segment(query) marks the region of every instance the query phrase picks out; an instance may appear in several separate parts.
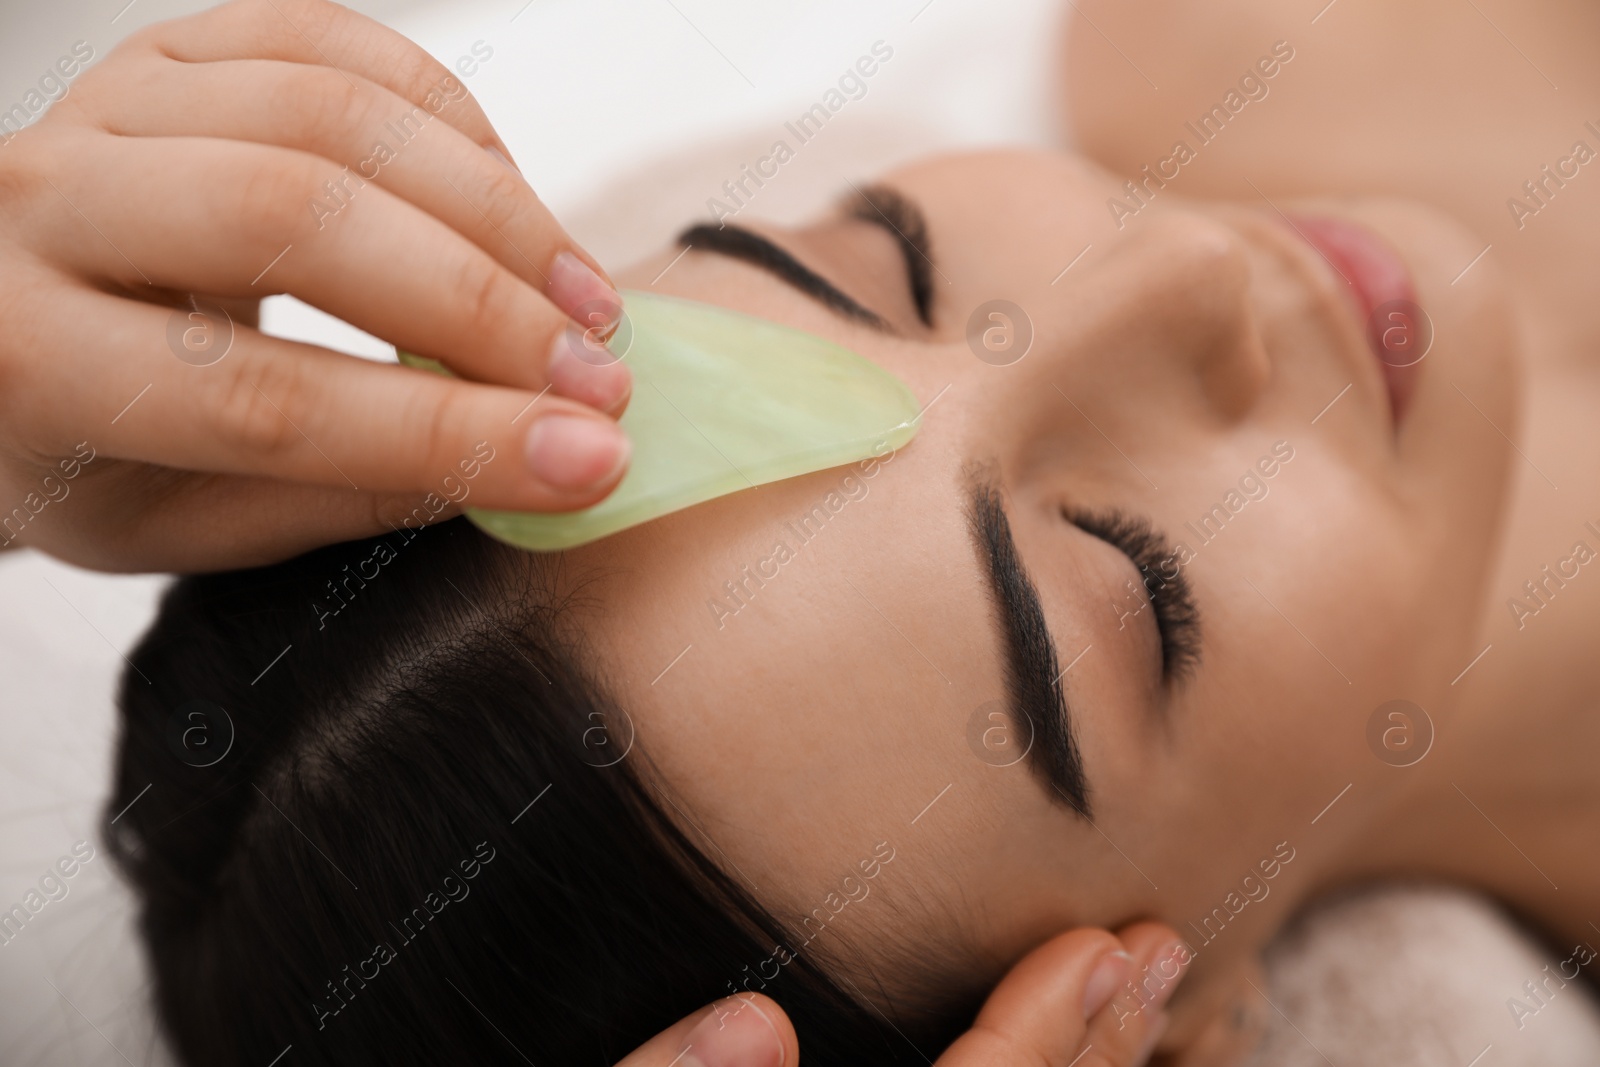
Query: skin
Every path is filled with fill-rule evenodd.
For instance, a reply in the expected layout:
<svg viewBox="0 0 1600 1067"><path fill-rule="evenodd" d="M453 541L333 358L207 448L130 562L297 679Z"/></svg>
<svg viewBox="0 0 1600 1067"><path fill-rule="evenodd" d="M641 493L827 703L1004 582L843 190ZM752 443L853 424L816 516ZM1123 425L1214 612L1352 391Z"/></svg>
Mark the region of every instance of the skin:
<svg viewBox="0 0 1600 1067"><path fill-rule="evenodd" d="M1280 73L1270 102L1120 230L1105 202L1283 33L1268 5L1234 4L1219 29L1184 3L1151 12L1090 3L1084 13L1164 83L1158 97L1102 37L1071 36L1073 120L1095 162L1051 153L993 153L932 160L883 177L926 212L937 264L934 327L917 324L894 242L878 228L836 217L769 235L897 327L895 338L843 320L758 270L722 257L692 252L654 288L751 312L838 340L904 378L929 409L922 431L731 617L722 586L796 536L787 525L844 484L838 470L741 493L566 554L581 621L637 730L641 753L702 844L793 920L817 907L879 839L895 844L896 861L816 948L848 973L869 969L893 998L919 995L907 974L978 988L1057 928L1156 916L1184 932L1198 952L1161 1049L1191 1052L1248 987L1261 948L1297 908L1320 892L1369 877L1417 874L1458 880L1497 893L1562 943L1590 938L1600 865L1569 843L1591 837L1600 795L1589 771L1600 737L1588 708L1600 587L1574 581L1520 631L1504 600L1570 549L1600 509L1592 420L1595 313L1578 280L1593 260L1600 183L1561 191L1566 223L1507 237L1506 174L1532 175L1578 135L1580 105L1555 108L1544 85L1477 35L1480 62L1461 63L1462 16L1419 4L1396 16L1352 10ZM976 758L966 734L973 711L1004 694L1001 649L961 500L977 469L999 486L1064 663L1089 648L1065 679L1095 806L1093 826L1060 803L1023 764L998 770ZM1295 448L1270 488L1187 567L1203 617L1204 661L1188 681L1161 685L1151 623L1118 628L1128 561L1059 518L1061 504L1139 512L1176 537L1280 440ZM1394 429L1371 351L1336 273L1285 224L1279 211L1354 220L1376 232L1405 261L1436 331L1408 414ZM1036 333L1029 355L1006 368L978 361L963 335L970 313L997 296L1022 306ZM1438 734L1423 762L1399 769L1375 757L1365 731L1378 705L1399 697L1425 708ZM1296 857L1213 940L1196 925L1284 842ZM1557 66L1574 14L1554 4L1527 46ZM1415 135L1445 117L1460 143L1485 145L1482 167ZM1597 99L1592 75L1572 57L1558 76L1577 101ZM619 278L642 288L677 254L671 249ZM1435 19L1452 30L1436 51L1426 44ZM1498 236L1507 251L1462 269ZM1510 146L1492 133L1529 117ZM1354 83L1368 108L1339 96Z"/></svg>

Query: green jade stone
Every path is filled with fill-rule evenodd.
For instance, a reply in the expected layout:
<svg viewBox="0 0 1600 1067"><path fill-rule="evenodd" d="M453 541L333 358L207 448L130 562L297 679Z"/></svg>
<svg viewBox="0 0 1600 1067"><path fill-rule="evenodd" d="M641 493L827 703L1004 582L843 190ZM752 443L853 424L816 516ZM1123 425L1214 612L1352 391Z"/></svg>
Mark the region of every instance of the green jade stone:
<svg viewBox="0 0 1600 1067"><path fill-rule="evenodd" d="M606 348L631 367L636 384L620 424L633 443L631 466L616 490L602 502L581 511L551 514L468 509L468 519L493 537L528 550L545 551L574 547L726 494L886 454L905 445L917 432L920 411L916 398L904 383L867 359L826 339L763 319L703 303L630 290L624 294L625 316ZM401 351L402 363L449 374L439 363Z"/></svg>

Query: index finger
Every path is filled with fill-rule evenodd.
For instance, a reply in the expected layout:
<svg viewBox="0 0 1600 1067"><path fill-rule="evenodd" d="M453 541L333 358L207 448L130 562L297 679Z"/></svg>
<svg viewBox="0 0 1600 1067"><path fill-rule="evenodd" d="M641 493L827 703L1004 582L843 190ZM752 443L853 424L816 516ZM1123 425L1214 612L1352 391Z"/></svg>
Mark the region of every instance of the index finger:
<svg viewBox="0 0 1600 1067"><path fill-rule="evenodd" d="M145 30L150 42L169 58L193 64L245 59L273 59L349 71L381 86L418 105L447 80L458 80L452 72L410 39L366 16L329 0L234 0L191 16L162 23ZM509 154L478 102L468 93L460 108L452 108L444 120L481 145Z"/></svg>
<svg viewBox="0 0 1600 1067"><path fill-rule="evenodd" d="M214 9L152 28L150 42L168 58L195 65L250 59L268 59L329 68L375 84L438 117L476 144L488 149L520 177L508 150L476 99L453 72L408 38L364 15L327 0L235 0ZM609 277L597 261L571 239L528 184L522 180L504 207L494 208L485 220L497 234L479 241L480 246L586 326L594 325L582 311L595 295L581 282L566 281L547 267L539 267L516 247L528 248L547 263L555 263L564 252L573 255L614 289ZM348 132L351 147L370 148L369 142L350 131L322 131L325 142ZM337 160L342 154L332 144L302 145ZM440 106L442 93L451 106Z"/></svg>

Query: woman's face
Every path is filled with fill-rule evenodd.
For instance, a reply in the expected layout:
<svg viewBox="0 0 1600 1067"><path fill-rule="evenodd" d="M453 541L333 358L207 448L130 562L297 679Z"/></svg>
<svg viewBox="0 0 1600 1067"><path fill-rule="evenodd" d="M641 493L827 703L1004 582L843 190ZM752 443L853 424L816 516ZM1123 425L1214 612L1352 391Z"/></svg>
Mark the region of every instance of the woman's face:
<svg viewBox="0 0 1600 1067"><path fill-rule="evenodd" d="M676 248L622 276L622 283L731 307L834 339L899 375L927 406L918 438L892 457L739 492L567 553L562 573L632 728L693 840L780 915L827 931L800 950L833 959L916 959L919 975L963 988L988 982L1025 949L1066 927L1159 916L1186 933L1198 958L1174 1011L1251 957L1314 884L1332 879L1403 777L1368 747L1369 718L1384 701L1409 699L1438 718L1470 646L1499 506L1514 405L1509 325L1485 262L1452 283L1480 246L1456 227L1413 205L1359 200L1324 203L1189 203L1167 190L1117 225L1107 198L1136 204L1108 174L1072 156L1007 152L936 159L882 180L926 221L926 261L898 238L918 236L908 211L845 211L795 231L747 223L883 321L882 330L762 268L701 246L671 266ZM1350 219L1371 228L1408 268L1436 338L1408 384L1400 422L1347 275L1374 293L1384 287L1385 253L1319 251L1300 233L1340 235L1301 216ZM1162 537L1137 566L1112 540L1138 556L1143 523ZM928 322L919 317L914 278L927 274ZM1199 620L1183 622L1185 588Z"/></svg>

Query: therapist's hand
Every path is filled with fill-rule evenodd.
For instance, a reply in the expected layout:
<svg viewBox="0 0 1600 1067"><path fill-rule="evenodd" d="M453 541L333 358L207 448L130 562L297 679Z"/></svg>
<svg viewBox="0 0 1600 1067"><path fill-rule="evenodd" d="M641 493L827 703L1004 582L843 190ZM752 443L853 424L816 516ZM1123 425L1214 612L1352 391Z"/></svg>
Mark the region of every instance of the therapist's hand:
<svg viewBox="0 0 1600 1067"><path fill-rule="evenodd" d="M628 399L632 376L596 345L621 309L614 290L506 159L505 147L457 75L392 30L325 0L238 0L202 14L144 29L84 73L73 56L57 65L71 89L38 123L0 136L0 547L30 545L93 568L198 570L267 562L325 543L445 517L468 504L531 511L567 511L600 501L623 476L629 448L614 420ZM254 326L257 300L288 292L400 347L442 361L460 381L264 336Z"/></svg>
<svg viewBox="0 0 1600 1067"><path fill-rule="evenodd" d="M937 1061L936 1067L1137 1067L1145 1063L1166 1025L1162 1007L1190 959L1187 949L1171 957L1164 951L1180 940L1170 928L1156 923L1139 923L1116 934L1087 927L1058 936L1020 960L991 993L974 1023ZM690 1017L652 1039L616 1067L797 1067L802 1056L793 1027L773 999L749 992L717 1003L706 1013ZM1136 995L1127 984L1132 981L1147 991Z"/></svg>

